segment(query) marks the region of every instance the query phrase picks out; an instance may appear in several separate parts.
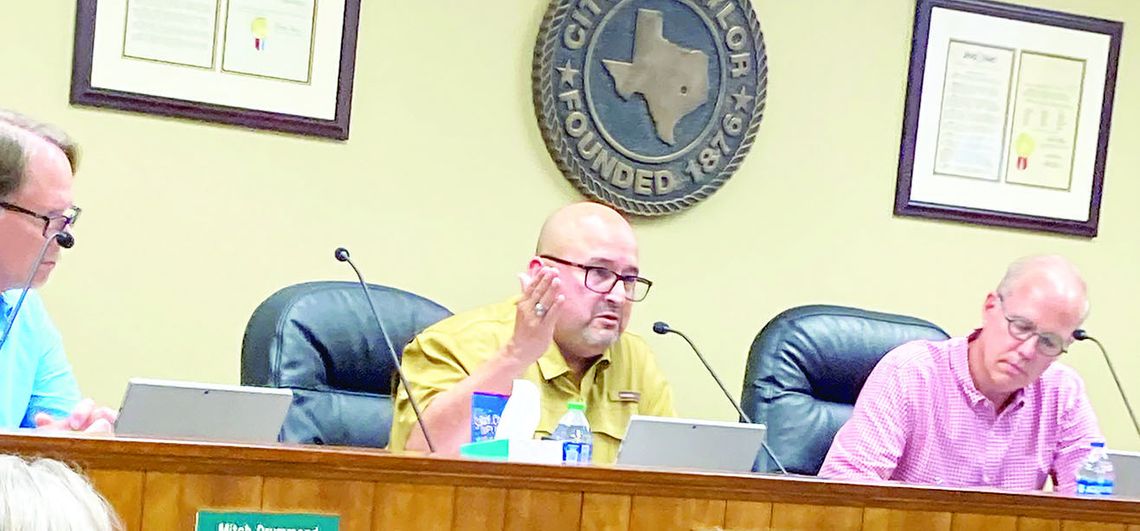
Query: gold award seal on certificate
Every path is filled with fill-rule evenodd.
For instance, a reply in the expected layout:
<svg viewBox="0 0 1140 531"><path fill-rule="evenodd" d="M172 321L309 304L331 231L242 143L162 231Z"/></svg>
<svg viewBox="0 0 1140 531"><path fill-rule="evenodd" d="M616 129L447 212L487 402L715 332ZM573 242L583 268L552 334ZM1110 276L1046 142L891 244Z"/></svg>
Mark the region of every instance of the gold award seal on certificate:
<svg viewBox="0 0 1140 531"><path fill-rule="evenodd" d="M652 216L669 214L689 208L718 190L738 168L754 141L765 107L767 72L766 52L757 17L748 0L551 0L537 39L533 68L534 95L537 118L548 149L567 179L584 194L630 214Z"/></svg>

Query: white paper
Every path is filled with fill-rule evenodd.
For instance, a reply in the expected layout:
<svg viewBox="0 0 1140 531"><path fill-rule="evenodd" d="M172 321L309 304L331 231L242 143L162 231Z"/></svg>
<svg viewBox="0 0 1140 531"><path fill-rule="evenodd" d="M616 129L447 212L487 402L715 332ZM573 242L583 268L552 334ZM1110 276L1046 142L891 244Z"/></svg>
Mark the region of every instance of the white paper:
<svg viewBox="0 0 1140 531"><path fill-rule="evenodd" d="M223 71L241 73L308 83L311 76L312 46L315 9L315 0L229 0L225 43L222 66Z"/></svg>
<svg viewBox="0 0 1140 531"><path fill-rule="evenodd" d="M127 4L126 25L123 41L123 56L208 68L213 67L218 5L218 0L132 0Z"/></svg>
<svg viewBox="0 0 1140 531"><path fill-rule="evenodd" d="M540 421L541 409L541 400L538 389L532 382L522 379L514 380L511 394L500 418L494 439L523 440L532 439Z"/></svg>
<svg viewBox="0 0 1140 531"><path fill-rule="evenodd" d="M1000 177L1014 50L961 42L950 41L934 167L935 174L954 175L997 181Z"/></svg>

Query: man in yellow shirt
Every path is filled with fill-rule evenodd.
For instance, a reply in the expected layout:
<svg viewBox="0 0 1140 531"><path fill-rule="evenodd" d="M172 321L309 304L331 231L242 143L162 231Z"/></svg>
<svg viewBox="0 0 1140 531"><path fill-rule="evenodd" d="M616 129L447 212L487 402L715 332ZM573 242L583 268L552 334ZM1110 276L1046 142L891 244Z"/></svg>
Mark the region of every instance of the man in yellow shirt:
<svg viewBox="0 0 1140 531"><path fill-rule="evenodd" d="M626 331L633 303L643 299L653 283L639 276L637 242L629 223L613 209L594 203L574 203L555 212L544 222L535 251L520 278L521 294L509 300L456 315L426 329L403 350L402 367L423 413L424 422L438 454L453 455L470 439L471 401L474 391L509 394L514 378L531 380L540 390L542 415L535 437L551 434L572 399L587 402L586 416L594 435L593 463L613 463L631 415L675 416L672 394L645 341ZM404 389L399 388L395 401L389 449L427 451L426 443Z"/></svg>

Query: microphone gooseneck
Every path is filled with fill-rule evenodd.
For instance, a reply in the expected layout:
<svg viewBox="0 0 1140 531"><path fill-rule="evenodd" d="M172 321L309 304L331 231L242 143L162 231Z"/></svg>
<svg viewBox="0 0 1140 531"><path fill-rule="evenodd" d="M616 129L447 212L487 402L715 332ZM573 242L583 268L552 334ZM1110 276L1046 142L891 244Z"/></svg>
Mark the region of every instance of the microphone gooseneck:
<svg viewBox="0 0 1140 531"><path fill-rule="evenodd" d="M678 335L689 345L691 349L702 363L708 372L716 382L728 400L734 407L742 419L749 424L753 423L752 419L744 412L739 404L731 395L713 368L712 368L696 346L683 332L671 328L666 322L658 321L653 324L653 331L658 334L663 335L671 333ZM787 475L788 473L784 467L765 441L761 441L762 446L782 474Z"/></svg>
<svg viewBox="0 0 1140 531"><path fill-rule="evenodd" d="M430 453L435 453L435 448L423 420L422 414L418 404L413 396L411 388L401 368L400 361L396 355L394 348L370 295L368 286L359 270L352 261L348 250L343 247L338 247L333 254L338 261L347 263L353 270L357 277L368 305L384 340L398 376L408 395L408 399L414 411L418 423L421 429Z"/></svg>
<svg viewBox="0 0 1140 531"><path fill-rule="evenodd" d="M1108 368L1126 408L1138 436L1140 436L1140 424L1127 397L1106 350L1100 342L1095 337L1091 336L1083 329L1078 329L1073 332L1073 338L1079 341L1089 340L1096 344L1106 362Z"/></svg>
<svg viewBox="0 0 1140 531"><path fill-rule="evenodd" d="M33 283L36 275L46 256L48 250L53 241L63 248L68 249L74 246L75 240L73 236L69 233L64 231L60 231L47 238L41 248L36 260L31 267L28 275L16 304L14 305L11 318L5 325L3 333L0 337L0 349L4 346L14 325L16 318Z"/></svg>

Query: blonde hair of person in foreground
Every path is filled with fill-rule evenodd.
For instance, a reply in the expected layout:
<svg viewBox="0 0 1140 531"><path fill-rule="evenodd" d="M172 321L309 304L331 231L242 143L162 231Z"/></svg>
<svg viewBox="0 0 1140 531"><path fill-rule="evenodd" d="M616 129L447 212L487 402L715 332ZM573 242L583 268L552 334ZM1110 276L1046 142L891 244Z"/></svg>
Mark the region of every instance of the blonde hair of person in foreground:
<svg viewBox="0 0 1140 531"><path fill-rule="evenodd" d="M25 459L15 455L0 455L0 529L7 531L116 531L124 529L119 519L107 502L82 475L63 463L52 459L42 458Z"/></svg>

